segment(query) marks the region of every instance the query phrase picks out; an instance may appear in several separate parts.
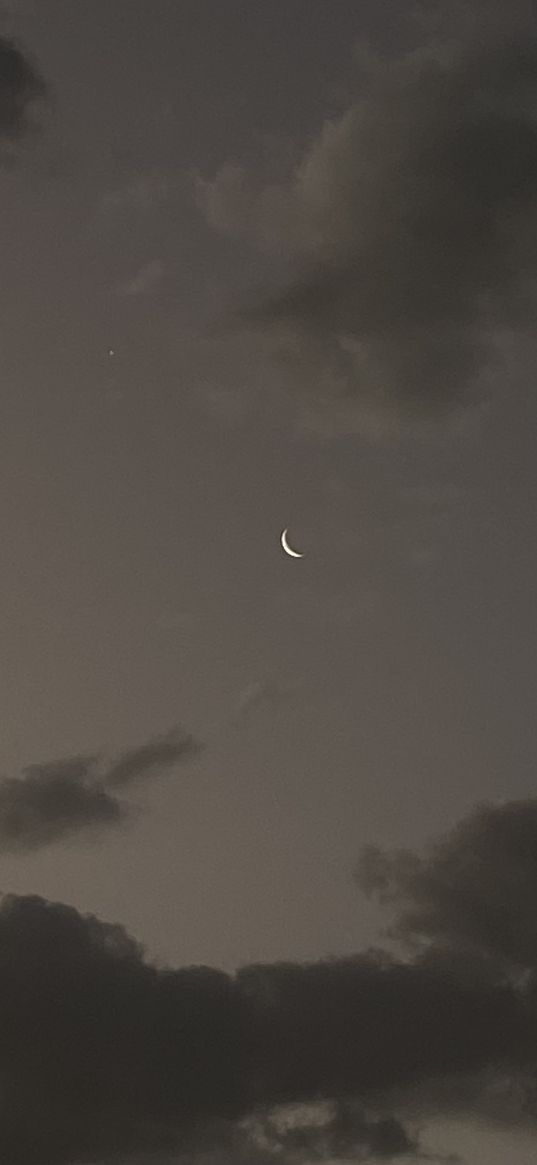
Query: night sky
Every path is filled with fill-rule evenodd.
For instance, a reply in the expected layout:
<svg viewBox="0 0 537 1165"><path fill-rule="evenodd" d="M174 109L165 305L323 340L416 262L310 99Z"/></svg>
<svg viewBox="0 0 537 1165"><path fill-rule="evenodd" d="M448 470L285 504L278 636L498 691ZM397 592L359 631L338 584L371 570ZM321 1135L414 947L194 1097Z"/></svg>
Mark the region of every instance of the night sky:
<svg viewBox="0 0 537 1165"><path fill-rule="evenodd" d="M0 1159L3 1165L307 1165L370 1161L531 1165L537 1147L537 800L535 793L537 406L537 20L533 3L395 3L389 0L15 0L0 5L0 346L2 731L0 757ZM279 543L283 528L302 559L287 557Z"/></svg>

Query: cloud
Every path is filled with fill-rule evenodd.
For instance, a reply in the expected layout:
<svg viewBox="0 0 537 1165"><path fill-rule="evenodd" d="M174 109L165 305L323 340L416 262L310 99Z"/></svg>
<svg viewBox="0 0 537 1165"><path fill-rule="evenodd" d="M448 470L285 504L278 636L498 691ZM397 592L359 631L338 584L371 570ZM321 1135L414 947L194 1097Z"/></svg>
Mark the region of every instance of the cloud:
<svg viewBox="0 0 537 1165"><path fill-rule="evenodd" d="M394 909L397 918L389 933L394 937L419 946L436 941L457 950L469 950L499 961L502 966L523 969L537 966L537 800L522 800L500 804L482 804L442 839L433 845L427 855L420 857L406 850L384 853L376 847L369 847L362 854L357 871L357 879L363 890Z"/></svg>
<svg viewBox="0 0 537 1165"><path fill-rule="evenodd" d="M263 707L275 709L286 703L297 692L297 684L270 679L251 681L241 691L237 702L234 716L235 720L242 720Z"/></svg>
<svg viewBox="0 0 537 1165"><path fill-rule="evenodd" d="M135 274L132 278L118 285L117 289L117 294L128 296L136 296L146 294L154 290L161 280L164 274L164 265L160 260L156 259L143 265Z"/></svg>
<svg viewBox="0 0 537 1165"><path fill-rule="evenodd" d="M174 728L168 734L153 739L137 747L124 751L104 769L97 755L70 757L26 767L21 776L3 780L0 784L0 848L6 851L28 851L40 848L82 832L92 835L104 828L120 825L135 815L135 808L109 791L150 777L193 758L202 747L191 735Z"/></svg>
<svg viewBox="0 0 537 1165"><path fill-rule="evenodd" d="M173 1158L175 1165L191 1163L194 1159L202 1165L308 1165L313 1162L398 1160L412 1153L412 1160L441 1160L421 1151L416 1139L410 1136L402 1124L393 1117L369 1118L361 1106L352 1102L335 1102L282 1106L233 1123L213 1122L201 1137L199 1129L190 1145L190 1154Z"/></svg>
<svg viewBox="0 0 537 1165"><path fill-rule="evenodd" d="M534 242L537 216L537 41L529 28L487 33L486 20L461 40L435 40L397 59L361 54L361 94L342 117L326 122L316 141L309 146L288 183L261 187L238 165L225 165L212 181L197 180L197 198L214 229L241 234L291 266L296 275L268 295L259 294L221 325L252 330L270 347L283 383L299 397L307 426L376 432L458 418L482 403L502 366L502 336L530 330L536 306L537 252Z"/></svg>
<svg viewBox="0 0 537 1165"><path fill-rule="evenodd" d="M406 1128L404 1113L389 1112L396 1086L415 1087L448 1073L459 1079L490 1066L512 1072L536 1059L536 1012L512 985L437 956L402 964L379 952L313 964L282 964L245 967L233 975L205 967L160 970L147 962L142 949L121 929L41 898L7 895L0 905L0 1073L4 1108L0 1131L0 1157L8 1165L67 1165L80 1160L139 1160L146 1154L204 1153L246 1136L257 1141L261 1161L300 1162L314 1158L366 1160L404 1154L416 1139ZM311 1113L288 1122L288 1106L327 1105L316 1122Z"/></svg>
<svg viewBox="0 0 537 1165"><path fill-rule="evenodd" d="M370 892L401 884L398 906L403 935L418 932L422 941L402 958L378 949L308 964L290 962L244 966L232 975L208 967L160 968L149 963L142 948L123 929L38 897L3 896L0 902L0 1069L3 1109L0 1125L0 1158L8 1165L72 1165L76 1161L193 1162L208 1165L305 1165L313 1160L439 1159L422 1149L418 1134L429 1119L469 1117L537 1131L537 972L533 945L525 954L526 976L510 974L519 957L521 917L535 906L536 801L477 809L460 823L433 856L399 855L389 883L380 858L368 857L360 877ZM487 895L507 905L499 911L498 936L483 938L480 901ZM82 786L94 758L74 757L64 762L63 776ZM426 925L409 922L409 898L433 918ZM509 938L505 912L523 898ZM489 883L479 869L490 870L495 859L496 879ZM465 900L476 882L481 891Z"/></svg>
<svg viewBox="0 0 537 1165"><path fill-rule="evenodd" d="M393 1159L411 1153L419 1155L418 1143L411 1138L401 1123L393 1117L369 1119L360 1106L348 1101L339 1101L329 1107L328 1114L311 1106L309 1120L307 1110L302 1117L286 1113L285 1109L266 1119L259 1130L254 1127L258 1140L266 1151L268 1160L276 1154L291 1163L309 1163L314 1160Z"/></svg>
<svg viewBox="0 0 537 1165"><path fill-rule="evenodd" d="M125 812L124 807L106 792L101 782L91 777L91 764L82 759L75 758L41 766L31 766L22 777L7 779L0 784L0 846L5 850L31 850L40 848L74 833L120 824Z"/></svg>
<svg viewBox="0 0 537 1165"><path fill-rule="evenodd" d="M247 235L253 230L254 236L259 234L258 208L254 203L248 184L245 167L237 163L225 163L220 169L213 181L206 180L196 171L192 176L196 204L203 212L209 224L220 233L226 234Z"/></svg>
<svg viewBox="0 0 537 1165"><path fill-rule="evenodd" d="M113 787L122 786L135 780L144 779L155 773L186 762L198 754L202 746L191 734L184 733L181 729L173 728L166 734L155 737L140 746L123 752L107 771L105 778L106 786Z"/></svg>
<svg viewBox="0 0 537 1165"><path fill-rule="evenodd" d="M0 36L0 155L5 162L12 155L18 142L30 134L35 127L31 117L34 106L47 97L48 90L36 66L13 40Z"/></svg>
<svg viewBox="0 0 537 1165"><path fill-rule="evenodd" d="M207 1165L212 1161L222 1165L301 1165L309 1165L314 1162L398 1160L411 1154L413 1160L439 1160L422 1153L416 1139L410 1136L402 1123L392 1117L369 1118L361 1106L350 1102L283 1106L257 1117L248 1118L233 1125L216 1126L210 1134L215 1148L212 1157L207 1145L203 1153L198 1143L196 1159Z"/></svg>

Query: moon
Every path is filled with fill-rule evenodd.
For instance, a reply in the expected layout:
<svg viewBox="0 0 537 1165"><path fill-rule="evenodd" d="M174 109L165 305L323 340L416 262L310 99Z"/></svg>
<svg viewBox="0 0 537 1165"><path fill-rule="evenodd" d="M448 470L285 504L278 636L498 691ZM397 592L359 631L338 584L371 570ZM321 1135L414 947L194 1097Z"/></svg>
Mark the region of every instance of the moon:
<svg viewBox="0 0 537 1165"><path fill-rule="evenodd" d="M292 557L297 558L302 558L304 555L292 549L288 543L287 538L287 528L285 528L281 535L281 543L282 547L286 554Z"/></svg>

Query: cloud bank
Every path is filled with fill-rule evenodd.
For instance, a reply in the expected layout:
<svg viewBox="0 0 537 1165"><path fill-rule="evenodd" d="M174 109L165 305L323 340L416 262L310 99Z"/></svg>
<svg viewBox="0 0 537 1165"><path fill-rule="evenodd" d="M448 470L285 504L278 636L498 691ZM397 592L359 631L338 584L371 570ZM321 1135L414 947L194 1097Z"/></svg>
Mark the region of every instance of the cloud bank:
<svg viewBox="0 0 537 1165"><path fill-rule="evenodd" d="M537 1129L537 968L533 946L524 953L528 974L522 979L513 973L521 961L517 922L510 934L500 926L501 943L485 939L477 901L492 898L490 909L503 918L507 898L534 930L537 803L530 801L477 810L428 856L404 855L388 862L392 886L400 886L402 930L415 931L408 909L419 909L421 947L400 958L379 949L311 964L285 963L245 966L232 975L206 967L158 968L147 962L142 948L122 930L41 898L5 896L0 904L0 1072L3 1110L0 1125L0 1158L8 1165L71 1165L84 1161L200 1161L293 1165L318 1160L432 1159L418 1144L416 1128L432 1115L480 1116ZM369 889L385 889L387 873L368 858L361 870ZM430 922L422 920L425 902Z"/></svg>
<svg viewBox="0 0 537 1165"><path fill-rule="evenodd" d="M133 807L110 791L147 779L175 766L186 763L198 753L203 746L189 734L175 727L167 734L153 738L139 746L124 751L107 765L103 765L97 755L69 757L50 762L28 766L19 777L9 778L0 782L0 849L7 851L35 850L81 832L93 835L104 828L122 825L133 813Z"/></svg>
<svg viewBox="0 0 537 1165"><path fill-rule="evenodd" d="M447 420L482 402L503 364L502 336L531 329L536 305L537 249L537 42L533 28L488 31L484 14L480 28L461 39L434 40L395 60L362 53L360 94L344 115L326 123L297 166L288 184L258 184L238 163L226 164L211 181L196 180L197 199L214 229L243 236L262 249L284 258L296 274L269 294L255 294L249 304L230 316L224 327L245 327L267 341L285 382L322 428L373 431Z"/></svg>

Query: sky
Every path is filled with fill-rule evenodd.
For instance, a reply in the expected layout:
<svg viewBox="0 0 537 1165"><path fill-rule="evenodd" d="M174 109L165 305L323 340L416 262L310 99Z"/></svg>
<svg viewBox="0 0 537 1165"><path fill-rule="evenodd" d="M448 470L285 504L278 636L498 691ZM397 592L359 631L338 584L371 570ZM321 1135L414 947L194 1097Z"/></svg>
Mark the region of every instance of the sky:
<svg viewBox="0 0 537 1165"><path fill-rule="evenodd" d="M0 346L2 735L0 749L0 1158L8 1165L336 1165L351 1162L533 1163L537 1131L537 801L535 797L536 541L537 41L534 3L369 3L341 0L14 0L0 5ZM282 552L282 529L302 558Z"/></svg>

